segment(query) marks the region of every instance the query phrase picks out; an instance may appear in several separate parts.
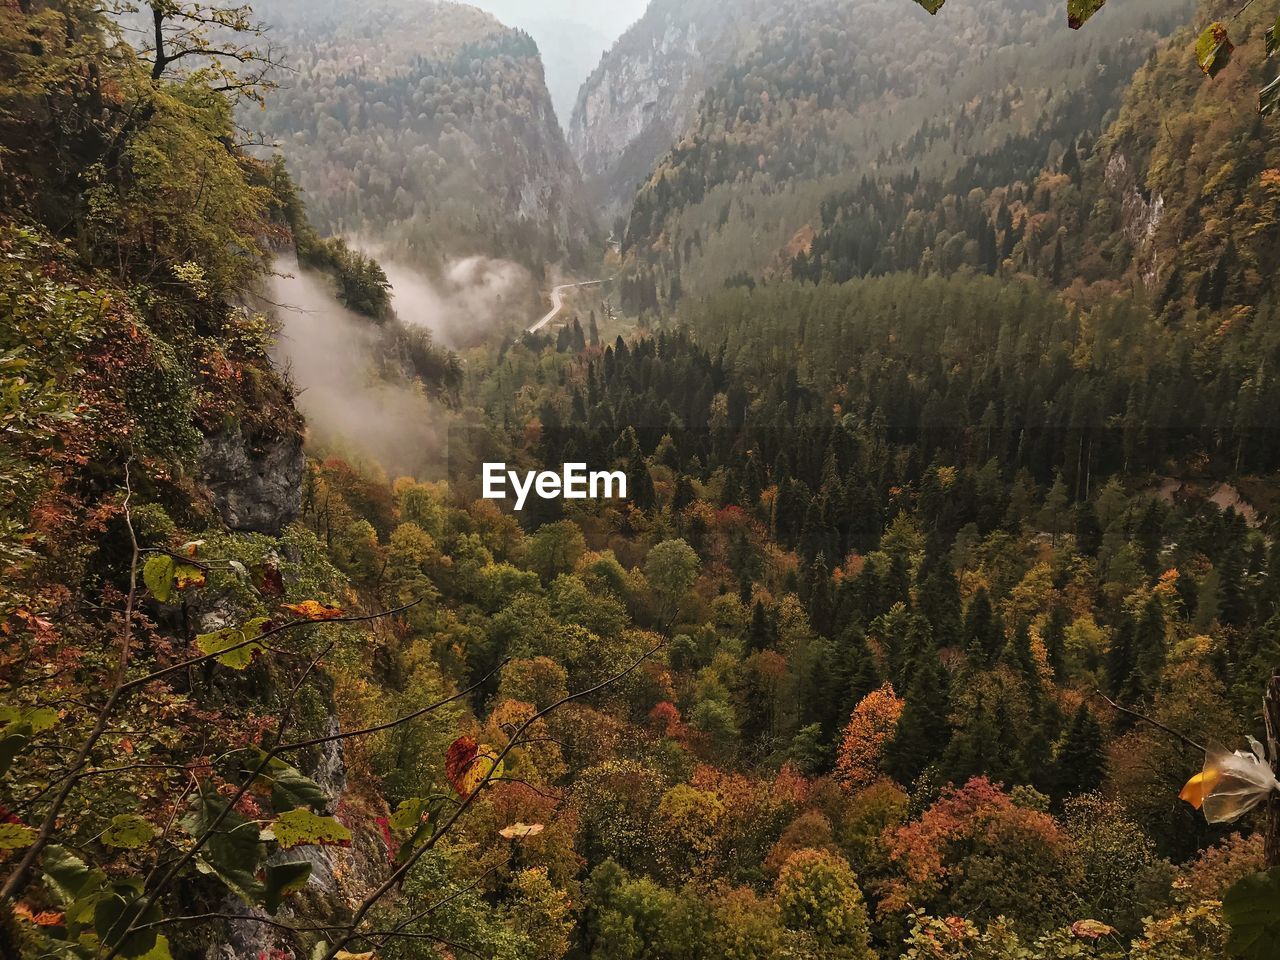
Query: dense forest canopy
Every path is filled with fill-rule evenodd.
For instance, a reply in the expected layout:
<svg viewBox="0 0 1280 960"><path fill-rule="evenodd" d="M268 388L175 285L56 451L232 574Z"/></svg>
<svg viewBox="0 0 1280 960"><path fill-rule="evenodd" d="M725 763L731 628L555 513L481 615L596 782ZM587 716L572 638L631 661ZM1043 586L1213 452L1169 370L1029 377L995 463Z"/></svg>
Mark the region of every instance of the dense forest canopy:
<svg viewBox="0 0 1280 960"><path fill-rule="evenodd" d="M1230 22L1236 53L1204 78L1189 50L1222 12L1114 2L1031 58L1017 47L1048 24L1045 4L975 2L954 36L913 6L808 1L739 25L754 38L711 82L692 127L638 188L621 251L603 248L574 189L513 222L510 171L571 188L576 171L546 127L547 99L531 40L464 6L430 3L413 33L407 5L268 2L259 10L159 1L116 21L90 0L23 0L0 12L0 956L97 960L458 960L893 960L1270 960L1280 943L1280 878L1264 693L1280 662L1276 266L1280 144L1255 100L1277 12L1256 4ZM398 310L377 244L401 255L517 257L536 269L595 256L600 270L539 333L480 338L457 355ZM277 362L284 325L270 294L283 261L341 308L362 351L340 386L368 421L323 436L297 412L320 382ZM626 473L626 500L536 500L516 514L474 494L479 460L529 469L579 462ZM357 434L405 442L430 420L443 470L390 475ZM788 235L762 258L736 254L766 204ZM265 157L247 121L260 97L281 152ZM322 309L293 322L320 343L334 318ZM408 415L381 401L389 385L422 401ZM1226 810L1241 770L1260 784ZM911 42L889 44L895 17L912 22ZM270 88L282 61L307 82ZM936 90L918 65L955 74Z"/></svg>

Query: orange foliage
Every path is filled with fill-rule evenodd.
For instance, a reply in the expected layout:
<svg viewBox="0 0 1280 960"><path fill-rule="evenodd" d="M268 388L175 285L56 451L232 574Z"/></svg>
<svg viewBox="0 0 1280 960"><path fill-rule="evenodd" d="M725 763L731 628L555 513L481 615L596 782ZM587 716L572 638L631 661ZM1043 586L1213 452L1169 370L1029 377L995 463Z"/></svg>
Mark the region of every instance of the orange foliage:
<svg viewBox="0 0 1280 960"><path fill-rule="evenodd" d="M838 752L836 775L846 789L853 791L867 786L879 777L879 765L886 744L894 734L905 703L902 699L897 697L891 684L886 682L883 686L865 697L853 711Z"/></svg>

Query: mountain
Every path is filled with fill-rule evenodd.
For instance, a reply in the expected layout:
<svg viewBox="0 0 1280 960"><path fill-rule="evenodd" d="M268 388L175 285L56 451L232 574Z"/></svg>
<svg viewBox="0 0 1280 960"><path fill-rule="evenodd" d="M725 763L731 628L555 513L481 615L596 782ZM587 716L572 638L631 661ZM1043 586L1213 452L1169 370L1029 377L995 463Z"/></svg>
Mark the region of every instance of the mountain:
<svg viewBox="0 0 1280 960"><path fill-rule="evenodd" d="M570 119L580 86L617 38L643 14L648 0L625 0L604 4L583 0L540 0L536 4L525 0L475 0L474 5L492 14L505 24L528 32L537 43L545 68L547 85L559 120L564 127Z"/></svg>
<svg viewBox="0 0 1280 960"><path fill-rule="evenodd" d="M540 271L545 262L580 260L595 230L575 165L556 120L536 46L528 34L508 28L476 8L449 2L268 0L257 7L291 67L261 116L246 119L282 148L305 195L313 221L321 231L360 236L387 248L395 258L433 267L448 257L482 254L516 260Z"/></svg>
<svg viewBox="0 0 1280 960"><path fill-rule="evenodd" d="M739 271L763 272L792 257L820 226L823 201L868 179L884 181L897 174L947 179L963 165L1025 135L1048 148L1055 136L1071 140L1115 106L1127 80L1159 38L1177 26L1189 6L1137 2L1103 9L1091 30L1073 34L1062 21L1060 5L1043 0L1012 4L998 0L946 7L936 20L910 4L872 0L850 3L791 0L762 22L754 39L708 87L693 117L641 186L632 203L623 245L643 284L654 282L662 297L715 286Z"/></svg>
<svg viewBox="0 0 1280 960"><path fill-rule="evenodd" d="M760 0L743 0L735 5L735 16L726 18L723 4L705 0L652 0L642 17L617 41L582 85L568 125L568 139L581 168L591 200L610 217L624 210L636 189L690 121L702 91L755 32L754 22L771 7Z"/></svg>
<svg viewBox="0 0 1280 960"><path fill-rule="evenodd" d="M1073 204L1066 195L1050 205L1052 226L1064 229L1067 263L1086 280L1114 280L1153 298L1157 309L1172 317L1228 310L1227 325L1251 323L1273 298L1280 269L1280 130L1272 119L1258 115L1258 91L1275 78L1275 58L1267 60L1264 34L1275 27L1274 11L1250 8L1237 15L1229 3L1205 3L1196 22L1201 26L1213 19L1228 23L1235 50L1228 64L1211 79L1183 69L1193 57L1198 30L1193 25L1181 30L1138 72L1115 121L1085 157L1080 195ZM1085 213L1078 221L1062 212L1078 209Z"/></svg>
<svg viewBox="0 0 1280 960"><path fill-rule="evenodd" d="M1204 344L1222 343L1264 332L1280 258L1280 133L1257 112L1257 91L1270 81L1263 34L1275 25L1265 13L1249 10L1230 21L1236 50L1229 64L1212 79L1186 70L1199 31L1189 24L1158 47L1126 88L1113 97L1079 94L1065 102L1068 112L1046 117L1035 131L969 157L950 177L924 178L916 172L863 181L822 201L816 232L791 260L791 275L816 282L901 271L950 274L960 270L1035 276L1064 289L1072 300L1095 301L1122 291L1150 301L1167 322L1204 328ZM1198 24L1229 15L1225 5L1203 6Z"/></svg>

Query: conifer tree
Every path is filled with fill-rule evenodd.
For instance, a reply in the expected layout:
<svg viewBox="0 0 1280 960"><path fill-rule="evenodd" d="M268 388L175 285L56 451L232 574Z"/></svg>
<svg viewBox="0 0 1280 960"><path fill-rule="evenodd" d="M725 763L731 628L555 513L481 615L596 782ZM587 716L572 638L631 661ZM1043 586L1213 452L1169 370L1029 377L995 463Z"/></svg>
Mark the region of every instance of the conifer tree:
<svg viewBox="0 0 1280 960"><path fill-rule="evenodd" d="M886 751L885 770L900 783L909 784L946 750L950 732L947 720L949 712L949 676L937 657L933 656L917 668L905 695L906 703L894 737Z"/></svg>
<svg viewBox="0 0 1280 960"><path fill-rule="evenodd" d="M1104 732L1101 725L1083 702L1076 711L1068 728L1056 744L1050 776L1050 790L1056 797L1063 798L1092 791L1100 785L1106 773L1106 757Z"/></svg>

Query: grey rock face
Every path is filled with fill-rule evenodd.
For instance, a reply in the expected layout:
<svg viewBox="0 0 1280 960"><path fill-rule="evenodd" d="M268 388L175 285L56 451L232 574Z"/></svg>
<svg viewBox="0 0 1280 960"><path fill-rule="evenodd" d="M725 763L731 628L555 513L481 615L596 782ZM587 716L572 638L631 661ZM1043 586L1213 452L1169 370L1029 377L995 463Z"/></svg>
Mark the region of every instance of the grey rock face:
<svg viewBox="0 0 1280 960"><path fill-rule="evenodd" d="M249 438L237 424L205 438L202 460L204 478L220 514L229 529L276 535L299 515L301 503L301 488L305 465L301 436L292 433L277 437Z"/></svg>
<svg viewBox="0 0 1280 960"><path fill-rule="evenodd" d="M1154 243L1156 233L1163 218L1164 198L1158 193L1149 196L1139 189L1138 179L1125 154L1118 150L1108 160L1105 170L1105 182L1110 189L1120 194L1122 208L1122 228L1126 237L1134 244L1138 273L1145 287L1150 291L1157 286L1161 271L1159 252Z"/></svg>
<svg viewBox="0 0 1280 960"><path fill-rule="evenodd" d="M581 170L591 199L610 216L625 208L641 181L688 127L706 87L750 40L752 25L767 7L759 0L742 0L729 16L723 4L706 0L653 0L643 18L630 28L606 55L581 89L567 131L570 146Z"/></svg>

